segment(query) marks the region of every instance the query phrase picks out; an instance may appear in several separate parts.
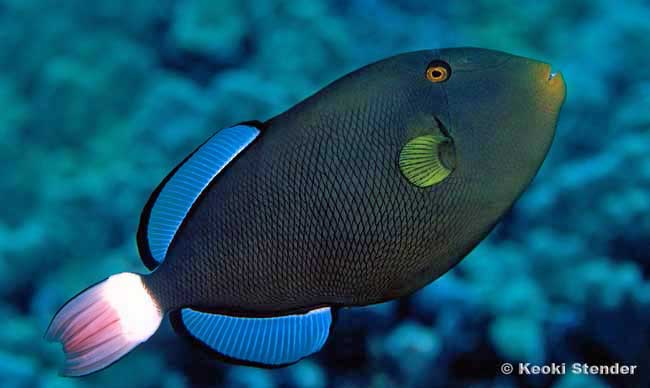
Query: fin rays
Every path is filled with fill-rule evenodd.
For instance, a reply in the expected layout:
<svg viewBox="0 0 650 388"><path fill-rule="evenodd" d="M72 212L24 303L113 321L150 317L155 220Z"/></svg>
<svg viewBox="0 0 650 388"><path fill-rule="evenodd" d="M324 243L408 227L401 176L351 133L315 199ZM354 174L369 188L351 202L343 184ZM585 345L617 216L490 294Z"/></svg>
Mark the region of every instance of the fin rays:
<svg viewBox="0 0 650 388"><path fill-rule="evenodd" d="M169 246L183 221L194 204L201 194L210 183L233 159L257 137L260 132L257 128L246 125L239 125L223 129L215 134L182 163L162 186L150 209L146 229L146 242L148 251L153 259L158 264L164 260Z"/></svg>
<svg viewBox="0 0 650 388"><path fill-rule="evenodd" d="M399 156L399 164L401 172L410 183L421 188L426 188L441 182L452 172L452 168L446 166L442 158L442 152L444 147L453 151L453 143L448 139L442 136L434 135L423 135L415 138L406 143L402 149ZM450 162L456 162L452 160Z"/></svg>
<svg viewBox="0 0 650 388"><path fill-rule="evenodd" d="M319 350L324 344L329 334L329 329L332 322L332 313L329 307L312 310L307 313L265 318L237 317L206 313L186 308L177 313L177 321L182 325L181 329L205 347L225 357L240 362L249 363L265 366L280 366L293 363Z"/></svg>

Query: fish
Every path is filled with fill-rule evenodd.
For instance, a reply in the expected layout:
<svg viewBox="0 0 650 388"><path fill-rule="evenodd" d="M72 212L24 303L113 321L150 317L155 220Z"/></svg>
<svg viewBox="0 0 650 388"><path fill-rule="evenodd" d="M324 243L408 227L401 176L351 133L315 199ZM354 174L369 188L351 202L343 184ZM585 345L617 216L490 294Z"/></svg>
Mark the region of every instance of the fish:
<svg viewBox="0 0 650 388"><path fill-rule="evenodd" d="M222 361L269 368L288 366L321 350L341 309L380 303L410 295L449 271L482 241L527 188L544 161L552 143L567 90L563 75L544 62L489 49L462 47L404 52L365 66L338 79L286 111L266 121L250 120L217 131L179 163L153 191L141 214L137 237L139 255L149 272L115 274L79 293L57 311L45 333L46 340L61 342L65 357L61 374L80 377L108 367L155 333L166 315L176 332Z"/></svg>

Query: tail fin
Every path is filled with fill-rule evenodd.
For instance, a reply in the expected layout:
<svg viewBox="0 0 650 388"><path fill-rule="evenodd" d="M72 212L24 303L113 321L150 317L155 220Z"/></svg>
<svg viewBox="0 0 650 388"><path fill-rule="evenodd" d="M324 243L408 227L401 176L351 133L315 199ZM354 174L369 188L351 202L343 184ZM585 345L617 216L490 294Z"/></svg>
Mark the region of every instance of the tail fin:
<svg viewBox="0 0 650 388"><path fill-rule="evenodd" d="M132 273L122 273L113 276L87 289L72 299L59 310L53 319L44 337L50 341L57 341L62 343L66 358L62 374L68 376L80 376L92 373L111 365L139 344L147 340L157 330L163 317L163 313L154 299L149 293L143 284L140 276Z"/></svg>

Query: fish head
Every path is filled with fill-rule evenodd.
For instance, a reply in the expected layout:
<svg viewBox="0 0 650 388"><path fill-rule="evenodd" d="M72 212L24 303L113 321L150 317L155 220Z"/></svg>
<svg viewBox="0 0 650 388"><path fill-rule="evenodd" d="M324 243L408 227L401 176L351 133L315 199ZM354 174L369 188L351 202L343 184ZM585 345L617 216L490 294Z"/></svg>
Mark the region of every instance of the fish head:
<svg viewBox="0 0 650 388"><path fill-rule="evenodd" d="M477 208L484 209L481 213L490 222L507 210L529 184L543 163L553 140L560 111L566 92L565 82L561 73L553 71L550 65L540 61L491 50L475 48L453 48L427 51L419 64L427 63L426 68L422 68L419 83L429 83L430 92L419 96L425 100L419 107L425 114L434 114L444 136L449 138L449 146L453 158L447 183L453 183L457 190L463 190L468 201L472 201Z"/></svg>
<svg viewBox="0 0 650 388"><path fill-rule="evenodd" d="M356 142L367 142L364 153L357 153L362 160L373 157L369 150L377 149L376 161L386 161L398 174L390 174L391 184L400 178L399 184L410 184L431 202L447 202L450 195L459 199L457 205L483 219L482 225L492 225L512 204L530 183L547 155L554 136L561 107L565 98L565 84L562 74L553 71L547 63L498 51L476 48L447 48L403 53L368 65L341 78L280 116L282 123L297 122L296 136L320 136L323 131L306 131L302 128L321 128L323 120L346 125L328 127L328 141L344 139L352 154L357 151ZM373 134L368 140L361 135Z"/></svg>
<svg viewBox="0 0 650 388"><path fill-rule="evenodd" d="M501 195L508 201L513 194L519 194L529 183L537 172L546 156L554 137L560 110L565 98L566 88L562 74L554 71L550 65L540 61L496 51L476 48L441 49L433 62L439 60L449 67L450 75L446 81L439 84L446 97L446 117L442 117L454 142L457 160L456 169L460 178L481 177L482 185L481 191Z"/></svg>

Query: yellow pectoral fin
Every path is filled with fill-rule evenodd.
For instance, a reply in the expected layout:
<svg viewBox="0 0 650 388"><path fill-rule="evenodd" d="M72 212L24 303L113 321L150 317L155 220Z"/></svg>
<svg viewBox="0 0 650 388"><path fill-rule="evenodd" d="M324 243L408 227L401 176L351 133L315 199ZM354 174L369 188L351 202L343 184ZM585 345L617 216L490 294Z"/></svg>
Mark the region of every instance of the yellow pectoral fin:
<svg viewBox="0 0 650 388"><path fill-rule="evenodd" d="M441 135L425 135L413 138L404 145L400 153L399 164L401 172L410 183L416 186L423 188L429 187L441 182L453 171L455 160L454 146L451 140Z"/></svg>

